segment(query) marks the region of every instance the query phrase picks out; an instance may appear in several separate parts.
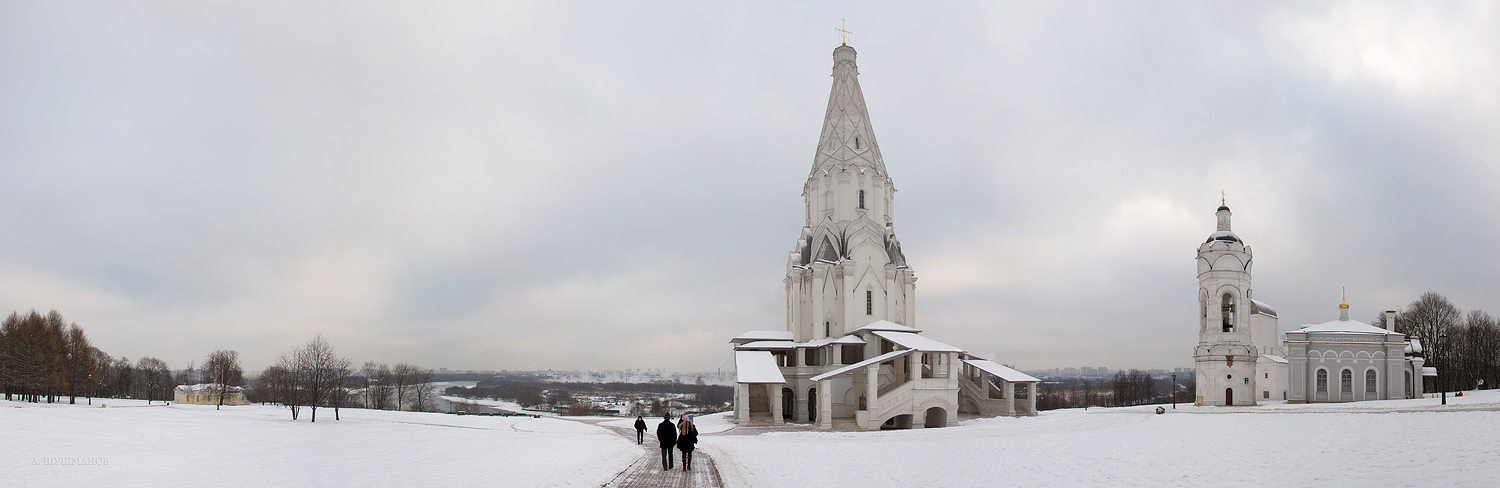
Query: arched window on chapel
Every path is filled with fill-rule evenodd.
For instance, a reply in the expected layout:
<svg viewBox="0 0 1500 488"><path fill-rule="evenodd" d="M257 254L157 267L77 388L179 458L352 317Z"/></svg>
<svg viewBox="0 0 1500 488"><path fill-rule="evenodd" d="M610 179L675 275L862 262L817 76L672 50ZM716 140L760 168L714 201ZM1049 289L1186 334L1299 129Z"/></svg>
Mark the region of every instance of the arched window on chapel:
<svg viewBox="0 0 1500 488"><path fill-rule="evenodd" d="M1372 369L1373 370L1367 370L1365 381L1366 385L1365 392L1368 394L1377 394L1377 375L1376 371Z"/></svg>
<svg viewBox="0 0 1500 488"><path fill-rule="evenodd" d="M1326 393L1328 390L1328 377L1327 370L1319 369L1316 373L1316 391L1320 393Z"/></svg>
<svg viewBox="0 0 1500 488"><path fill-rule="evenodd" d="M1352 371L1346 369L1341 372L1341 393L1352 393Z"/></svg>
<svg viewBox="0 0 1500 488"><path fill-rule="evenodd" d="M1235 307L1233 297L1227 293L1222 296L1222 332L1232 332L1235 320Z"/></svg>

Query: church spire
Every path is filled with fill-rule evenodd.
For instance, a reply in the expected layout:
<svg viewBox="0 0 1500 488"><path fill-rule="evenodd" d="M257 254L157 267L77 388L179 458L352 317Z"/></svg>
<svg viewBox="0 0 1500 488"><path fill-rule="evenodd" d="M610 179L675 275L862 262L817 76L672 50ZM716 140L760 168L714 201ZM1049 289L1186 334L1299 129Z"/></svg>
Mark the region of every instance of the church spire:
<svg viewBox="0 0 1500 488"><path fill-rule="evenodd" d="M812 171L814 176L821 171L832 173L847 169L857 172L874 169L876 174L884 176L885 169L875 138L857 77L856 51L846 44L838 47L833 51L834 64L832 72L833 83Z"/></svg>

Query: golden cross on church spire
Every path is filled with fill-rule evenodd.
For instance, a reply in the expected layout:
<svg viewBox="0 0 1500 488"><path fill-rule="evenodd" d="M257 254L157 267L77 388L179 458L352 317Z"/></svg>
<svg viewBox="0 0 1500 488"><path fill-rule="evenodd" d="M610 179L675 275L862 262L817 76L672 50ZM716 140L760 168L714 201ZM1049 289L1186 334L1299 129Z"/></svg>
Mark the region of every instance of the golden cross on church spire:
<svg viewBox="0 0 1500 488"><path fill-rule="evenodd" d="M1221 190L1221 205L1227 205L1227 198L1225 190Z"/></svg>
<svg viewBox="0 0 1500 488"><path fill-rule="evenodd" d="M841 19L841 27L834 30L838 32L841 37L841 42L843 45L847 45L847 39L853 32L845 30L845 19Z"/></svg>

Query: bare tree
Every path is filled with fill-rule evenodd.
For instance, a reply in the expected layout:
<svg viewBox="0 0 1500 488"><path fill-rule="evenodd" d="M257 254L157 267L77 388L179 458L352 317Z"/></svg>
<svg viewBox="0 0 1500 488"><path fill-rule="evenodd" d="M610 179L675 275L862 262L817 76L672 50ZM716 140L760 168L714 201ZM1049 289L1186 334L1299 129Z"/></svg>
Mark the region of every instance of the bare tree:
<svg viewBox="0 0 1500 488"><path fill-rule="evenodd" d="M169 366L165 361L150 357L143 357L137 361L135 369L136 377L140 383L141 389L140 393L148 400L148 404L159 396L165 401L168 397L171 388L175 386Z"/></svg>
<svg viewBox="0 0 1500 488"><path fill-rule="evenodd" d="M92 347L86 335L75 322L68 329L66 339L66 348L67 380L69 400L70 404L76 404L76 396L89 395L91 391L92 376L94 369Z"/></svg>
<svg viewBox="0 0 1500 488"><path fill-rule="evenodd" d="M203 365L203 372L206 376L216 400L216 411L223 406L225 400L234 389L242 384L243 371L238 361L238 355L237 351L218 349L206 356Z"/></svg>
<svg viewBox="0 0 1500 488"><path fill-rule="evenodd" d="M1436 354L1426 355L1429 362L1438 361L1438 367L1443 368L1443 383L1447 383L1451 376L1446 370L1447 365L1443 363L1447 352L1438 341L1439 336L1452 330L1462 318L1460 310L1444 296L1435 292L1429 291L1423 293L1417 300L1408 305L1398 317L1396 330L1418 338L1425 350ZM1447 392L1447 384L1441 384L1437 386Z"/></svg>
<svg viewBox="0 0 1500 488"><path fill-rule="evenodd" d="M432 411L436 409L435 401L437 394L435 386L432 384L434 373L431 369L427 369L418 367L414 367L413 374L411 378L412 384L411 388L413 401L411 411Z"/></svg>
<svg viewBox="0 0 1500 488"><path fill-rule="evenodd" d="M392 374L391 374L395 405L395 410L403 410L405 406L412 403L414 394L412 386L414 385L415 377L419 368L416 366L404 363L399 363L392 368Z"/></svg>
<svg viewBox="0 0 1500 488"><path fill-rule="evenodd" d="M343 388L343 383L348 377L351 363L348 359L339 357L335 354L332 346L319 335L294 353L302 385L301 390L306 396L307 402L312 411L311 421L316 422L316 410L318 406L328 406L331 402L334 390Z"/></svg>

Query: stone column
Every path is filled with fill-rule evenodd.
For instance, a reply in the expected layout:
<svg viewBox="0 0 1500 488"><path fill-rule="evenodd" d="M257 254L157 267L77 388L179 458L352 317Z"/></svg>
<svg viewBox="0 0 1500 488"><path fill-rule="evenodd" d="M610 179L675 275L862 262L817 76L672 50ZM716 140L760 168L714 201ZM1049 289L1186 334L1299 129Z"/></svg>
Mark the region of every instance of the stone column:
<svg viewBox="0 0 1500 488"><path fill-rule="evenodd" d="M818 424L820 428L827 429L831 429L833 425L832 392L832 379L826 379L819 382L818 389Z"/></svg>
<svg viewBox="0 0 1500 488"><path fill-rule="evenodd" d="M916 380L921 378L921 357L922 353L914 350L912 353L906 356L908 368L908 378L911 380Z"/></svg>
<svg viewBox="0 0 1500 488"><path fill-rule="evenodd" d="M782 393L782 384L767 383L763 385L769 389L768 396L771 401L771 409L773 424L779 425L784 424L783 416Z"/></svg>
<svg viewBox="0 0 1500 488"><path fill-rule="evenodd" d="M1002 397L1005 399L1005 415L1014 416L1016 415L1015 403L1015 391L1014 384L1002 379L999 382Z"/></svg>
<svg viewBox="0 0 1500 488"><path fill-rule="evenodd" d="M741 425L747 425L749 418L749 396L748 385L744 383L736 383L735 388L735 392L734 409L736 421Z"/></svg>
<svg viewBox="0 0 1500 488"><path fill-rule="evenodd" d="M807 422L809 418L809 411L807 403L807 392L800 387L800 382L796 382L797 386L792 387L793 392L794 404L793 421L798 422ZM789 382L789 386L794 383Z"/></svg>
<svg viewBox="0 0 1500 488"><path fill-rule="evenodd" d="M1038 383L1034 382L1027 383L1028 397L1027 402L1029 406L1029 410L1030 414L1034 415L1038 413L1037 409Z"/></svg>
<svg viewBox="0 0 1500 488"><path fill-rule="evenodd" d="M872 419L875 412L878 390L878 379L879 363L875 363L866 367L866 409L871 413Z"/></svg>

